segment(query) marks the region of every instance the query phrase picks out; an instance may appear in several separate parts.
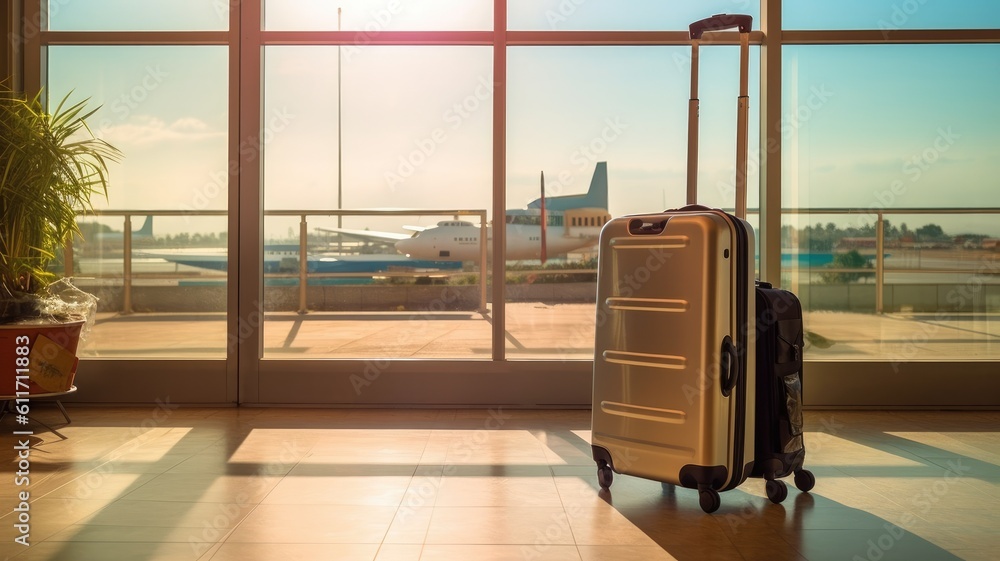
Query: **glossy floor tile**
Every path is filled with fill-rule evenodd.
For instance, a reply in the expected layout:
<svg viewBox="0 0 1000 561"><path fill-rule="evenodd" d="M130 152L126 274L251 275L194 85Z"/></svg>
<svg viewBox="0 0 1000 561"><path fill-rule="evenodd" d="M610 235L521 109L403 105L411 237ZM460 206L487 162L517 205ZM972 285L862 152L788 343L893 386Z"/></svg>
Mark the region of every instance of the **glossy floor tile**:
<svg viewBox="0 0 1000 561"><path fill-rule="evenodd" d="M787 500L775 505L766 498L763 481L754 479L722 495L722 506L714 514L703 514L695 491L619 474L610 489L600 490L590 450L589 411L503 411L503 423L495 429L496 410L178 409L150 424L150 408L94 408L79 406L72 409L73 424L58 427L65 440L40 429L30 439L30 465L18 467L13 423L9 416L0 426L0 450L9 455L0 468L0 560L80 560L304 561L334 559L380 561L504 560L545 561L681 560L796 561L993 560L1000 545L1000 412L807 412L807 463L818 479L811 493L799 492L790 480ZM58 422L58 411L39 411L46 421ZM14 541L27 529L29 548ZM19 485L16 472L26 467L28 478Z"/></svg>

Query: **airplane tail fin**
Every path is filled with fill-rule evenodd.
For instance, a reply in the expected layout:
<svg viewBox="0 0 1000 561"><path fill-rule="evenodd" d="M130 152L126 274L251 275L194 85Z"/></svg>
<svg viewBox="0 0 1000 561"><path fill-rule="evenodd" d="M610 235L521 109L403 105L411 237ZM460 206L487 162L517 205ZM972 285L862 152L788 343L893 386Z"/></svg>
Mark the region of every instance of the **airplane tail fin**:
<svg viewBox="0 0 1000 561"><path fill-rule="evenodd" d="M153 235L153 216L148 214L141 228L133 233L133 236L152 237Z"/></svg>
<svg viewBox="0 0 1000 561"><path fill-rule="evenodd" d="M607 162L597 162L593 176L586 197L587 202L586 207L608 209L608 187Z"/></svg>
<svg viewBox="0 0 1000 561"><path fill-rule="evenodd" d="M581 208L593 208L608 209L608 185L607 162L597 162L594 171L589 188L586 194L578 195L560 195L548 197L546 201L547 208L551 211L562 211ZM541 199L536 199L528 204L529 209L540 209Z"/></svg>

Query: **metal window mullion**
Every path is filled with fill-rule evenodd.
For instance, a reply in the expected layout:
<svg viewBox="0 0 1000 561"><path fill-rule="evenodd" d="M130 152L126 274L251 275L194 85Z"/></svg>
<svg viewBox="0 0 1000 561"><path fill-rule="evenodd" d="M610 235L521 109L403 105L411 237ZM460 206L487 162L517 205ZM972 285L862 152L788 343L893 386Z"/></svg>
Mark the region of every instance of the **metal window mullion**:
<svg viewBox="0 0 1000 561"><path fill-rule="evenodd" d="M226 403L240 403L241 365L240 355L244 348L238 343L242 295L238 274L241 262L240 257L242 247L240 203L242 196L240 177L240 154L237 139L241 139L241 98L244 85L242 81L242 31L245 25L241 18L245 2L235 2L230 4L228 37L227 41L228 55L228 123L227 168L227 239L226 326ZM242 365L256 382L258 375L258 366L255 362ZM228 343L237 340L236 344ZM251 242L250 246L257 245Z"/></svg>
<svg viewBox="0 0 1000 561"><path fill-rule="evenodd" d="M781 0L761 0L761 28L765 37L760 52L760 96L759 189L760 201L759 228L760 278L778 287L781 282L781 249L782 149L782 47L784 36L781 29Z"/></svg>
<svg viewBox="0 0 1000 561"><path fill-rule="evenodd" d="M231 103L237 103L237 109L231 112L239 117L231 129L237 137L229 142L231 195L231 224L235 226L238 240L230 240L230 264L228 278L230 294L235 291L238 304L236 309L229 312L228 340L232 342L227 349L231 356L237 356L236 367L238 371L238 403L259 403L262 399L260 392L260 361L263 347L262 336L264 312L263 299L263 219L261 175L262 158L259 150L239 150L240 146L254 146L262 128L262 78L263 50L260 35L261 21L261 0L237 2L239 14L238 56L233 78L239 86L231 98Z"/></svg>
<svg viewBox="0 0 1000 561"><path fill-rule="evenodd" d="M17 1L8 3L6 8L0 8L3 12L2 19L5 29L11 34L4 47L0 47L0 51L4 54L5 58L0 64L0 72L11 81L9 86L16 91L22 90L23 58L24 54L22 41L23 17L23 4Z"/></svg>
<svg viewBox="0 0 1000 561"><path fill-rule="evenodd" d="M782 30L782 45L827 45L850 44L913 44L936 43L1000 43L1000 29L925 29L903 30L873 30Z"/></svg>
<svg viewBox="0 0 1000 561"><path fill-rule="evenodd" d="M42 31L38 34L43 45L96 45L100 46L139 45L228 45L231 37L230 32L226 31Z"/></svg>
<svg viewBox="0 0 1000 561"><path fill-rule="evenodd" d="M44 77L45 56L40 32L34 32L33 26L43 27L44 23L42 19L41 0L24 0L23 7L23 18L20 24L21 34L23 38L22 50L23 54L23 70L21 88L27 92L36 92L42 89Z"/></svg>
<svg viewBox="0 0 1000 561"><path fill-rule="evenodd" d="M226 268L226 341L239 341L229 335L239 333L240 303L239 281L240 265L240 197L239 148L236 139L240 139L240 98L243 87L240 54L242 49L241 32L243 28L242 11L244 3L232 3L229 12L229 29L227 42L229 71L229 123L226 161L228 204L226 208L226 226L229 233L226 242L226 254L229 262ZM240 344L226 344L226 403L240 403ZM248 366L253 375L257 376L257 365Z"/></svg>
<svg viewBox="0 0 1000 561"><path fill-rule="evenodd" d="M612 46L616 45L633 46L668 46L672 45L690 47L691 43L689 31L676 31L508 31L506 43L511 46ZM704 45L740 45L739 33L732 31L725 32L706 32L699 42ZM759 31L752 31L749 38L751 44L760 45L765 35Z"/></svg>
<svg viewBox="0 0 1000 561"><path fill-rule="evenodd" d="M506 154L507 30L507 0L494 0L493 67L494 95L493 104L493 182L492 299L492 357L494 361L504 361L506 357L505 297L506 277L506 218L505 214L506 202Z"/></svg>

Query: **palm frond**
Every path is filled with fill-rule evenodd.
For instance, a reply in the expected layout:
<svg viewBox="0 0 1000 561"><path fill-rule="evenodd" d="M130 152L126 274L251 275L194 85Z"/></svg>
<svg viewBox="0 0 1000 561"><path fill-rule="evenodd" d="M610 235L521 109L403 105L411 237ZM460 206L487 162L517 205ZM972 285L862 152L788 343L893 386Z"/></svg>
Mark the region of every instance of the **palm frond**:
<svg viewBox="0 0 1000 561"><path fill-rule="evenodd" d="M98 109L86 110L88 99L70 103L70 94L61 99L51 113L44 110L41 93L29 98L0 85L0 299L37 292L55 277L47 271L47 266L69 235L79 232L76 212L92 210L94 197L107 195L108 163L121 159L121 153L112 145L94 135L86 122Z"/></svg>

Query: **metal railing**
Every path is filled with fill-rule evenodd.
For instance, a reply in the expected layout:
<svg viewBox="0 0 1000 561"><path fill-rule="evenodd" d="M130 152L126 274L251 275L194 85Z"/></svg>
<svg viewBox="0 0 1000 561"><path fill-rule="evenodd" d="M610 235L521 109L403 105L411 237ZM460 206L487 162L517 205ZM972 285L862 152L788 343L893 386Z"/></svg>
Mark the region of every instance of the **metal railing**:
<svg viewBox="0 0 1000 561"><path fill-rule="evenodd" d="M878 209L866 209L838 207L836 208L784 208L781 212L783 217L791 215L845 215L856 216L874 222L875 238L875 303L876 313L880 314L884 312L885 260L885 216L890 215L995 215L1000 214L1000 208L993 207L973 208L933 208L925 207ZM893 273L902 274L951 273L961 274L971 272L968 268L945 267L925 268L910 268L894 267L888 270ZM822 273L872 273L871 269L824 267ZM977 271L977 274L992 275L1000 274L998 271ZM865 224L858 224L859 228Z"/></svg>
<svg viewBox="0 0 1000 561"><path fill-rule="evenodd" d="M299 269L298 273L299 299L299 313L308 313L307 288L309 276L307 258L308 216L315 216L448 216L478 216L480 220L480 257L479 261L480 281L480 296L479 307L481 311L486 309L487 296L486 267L488 251L487 219L486 210L452 209L415 210L385 210L373 211L351 210L279 210L265 211L264 216L294 216L300 218L299 239ZM352 274L312 274L318 277L352 276ZM379 273L379 276L403 276L397 275ZM340 234L342 240L344 234Z"/></svg>
<svg viewBox="0 0 1000 561"><path fill-rule="evenodd" d="M379 276L388 277L427 276L427 273L408 272L348 273L309 273L308 268L308 217L353 216L476 216L480 219L479 298L479 308L485 310L487 299L487 281L485 271L488 256L487 211L480 209L439 209L405 210L394 209L390 210L272 210L264 212L264 216L299 217L298 270L296 275L266 273L265 278L287 278L292 276L298 279L299 313L308 313L307 298L308 281L310 277L332 277L351 278ZM144 210L95 210L83 214L90 216L121 216L123 220L122 242L123 262L122 283L123 297L122 314L132 314L133 278L132 268L133 252L133 241L132 218L138 216L183 216L187 217L228 216L228 211ZM64 277L74 277L74 247L71 240L65 247ZM166 278L158 275L149 275L145 278Z"/></svg>
<svg viewBox="0 0 1000 561"><path fill-rule="evenodd" d="M485 210L456 209L394 210L274 210L264 212L265 216L299 217L299 229L298 272L293 274L267 273L264 278L298 278L298 308L300 313L309 312L306 298L309 278L392 277L427 276L427 273L396 272L372 273L309 273L308 268L308 217L360 216L478 216L480 221L479 300L480 308L485 310L487 299L487 281L484 265L487 261L488 249L487 219ZM843 207L828 208L782 208L782 216L817 215L840 215L855 216L874 224L875 238L875 269L823 267L822 273L873 273L875 280L876 313L883 313L885 277L887 272L905 274L948 273L962 274L971 272L968 268L947 267L919 268L885 267L885 216L893 215L999 215L1000 208L926 208L863 209ZM132 216L227 216L227 211L99 210L87 215L123 217L123 313L132 313ZM66 244L65 276L73 276L73 245ZM596 270L574 269L573 271L557 270L540 270L534 272L544 274L596 272ZM986 275L999 275L998 271L984 270L976 273ZM759 214L759 209L749 209L748 214ZM449 275L454 273L443 272L439 275ZM152 274L145 278L157 278Z"/></svg>

